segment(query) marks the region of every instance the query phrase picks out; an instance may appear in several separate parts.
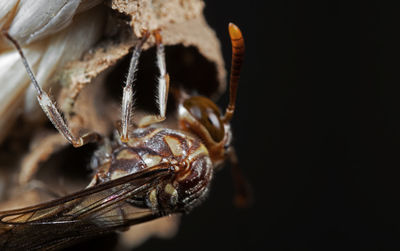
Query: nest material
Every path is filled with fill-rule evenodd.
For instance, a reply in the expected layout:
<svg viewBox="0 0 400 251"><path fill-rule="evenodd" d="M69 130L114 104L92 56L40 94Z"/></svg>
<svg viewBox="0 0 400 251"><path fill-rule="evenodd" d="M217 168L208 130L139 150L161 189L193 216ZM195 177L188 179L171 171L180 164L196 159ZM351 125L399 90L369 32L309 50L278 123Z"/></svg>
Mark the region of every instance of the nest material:
<svg viewBox="0 0 400 251"><path fill-rule="evenodd" d="M122 58L126 56L142 35L143 30L152 30L161 29L163 42L166 46L180 45L185 48L194 47L196 52L183 49L173 55L169 54L167 48L167 69L179 67L185 67L185 61L174 60L173 65L168 64L169 59L175 57L182 57L182 54L200 54L214 69L213 73L207 73L212 76L196 86L190 83L195 80L197 76L193 75L193 80L188 78L184 86L191 86L192 89L201 90L213 98L217 97L225 88L225 71L219 43L214 33L206 23L202 14L204 5L202 1L177 1L139 1L128 3L124 1L112 1L111 8L118 13L111 13L106 33L108 37L83 56L83 60L70 62L63 73L61 84L64 86L59 100L65 113L79 115L83 109L79 106L73 107L78 96L86 85L93 82L101 73L111 69ZM202 66L192 65L190 71L204 73ZM82 128L96 129L104 133L102 128L90 128L90 122L83 122ZM145 50L154 45L154 39L151 37L149 42L145 44ZM180 78L179 74L170 73L172 83ZM120 14L129 16L131 21L125 21L117 18ZM81 117L86 117L88 113L84 113ZM150 80L154 82L156 75ZM146 65L143 67L150 67L153 65ZM107 108L113 104L106 104ZM120 27L116 32L115 27ZM102 111L106 110L103 105ZM112 83L116 85L123 83Z"/></svg>

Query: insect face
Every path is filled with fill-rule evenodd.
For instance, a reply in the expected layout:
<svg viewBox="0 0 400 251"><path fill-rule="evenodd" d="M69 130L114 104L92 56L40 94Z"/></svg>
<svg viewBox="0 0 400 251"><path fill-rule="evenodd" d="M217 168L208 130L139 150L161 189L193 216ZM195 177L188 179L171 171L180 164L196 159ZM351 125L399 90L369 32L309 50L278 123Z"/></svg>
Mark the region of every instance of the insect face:
<svg viewBox="0 0 400 251"><path fill-rule="evenodd" d="M220 113L219 109L212 101L207 98L200 96L196 96L187 99L184 101L179 111L180 119L180 125L182 129L189 130L194 130L196 134L206 141L220 142L224 137L224 127L220 117ZM192 124L197 124L197 126L189 126Z"/></svg>
<svg viewBox="0 0 400 251"><path fill-rule="evenodd" d="M210 156L215 166L218 166L225 159L231 143L231 132L229 123L233 115L235 108L237 90L239 78L244 52L244 41L241 32L236 25L230 24L229 27L229 31L232 43L232 65L230 79L230 98L228 106L224 115L222 116L219 109L216 104L206 97L198 96L183 98L184 95L178 93L179 105L179 124L181 129L191 132L199 137L207 147L210 153Z"/></svg>

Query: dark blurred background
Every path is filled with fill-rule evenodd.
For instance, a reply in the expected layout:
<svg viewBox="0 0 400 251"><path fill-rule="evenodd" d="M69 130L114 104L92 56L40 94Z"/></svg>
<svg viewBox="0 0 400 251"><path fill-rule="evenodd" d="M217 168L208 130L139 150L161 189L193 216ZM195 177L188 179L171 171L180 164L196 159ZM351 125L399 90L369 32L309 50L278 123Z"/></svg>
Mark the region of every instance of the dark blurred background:
<svg viewBox="0 0 400 251"><path fill-rule="evenodd" d="M220 38L228 68L230 64L230 43L227 31L228 22L234 22L241 28L246 40L246 56L239 90L237 112L233 121L235 144L241 165L254 190L254 205L248 209L238 209L232 204L233 188L229 167L217 174L208 200L184 218L177 236L171 240L151 240L136 250L206 250L210 249L237 250L312 249L320 250L339 249L400 249L400 208L398 204L400 189L400 176L398 170L400 166L400 87L400 41L398 37L400 22L397 8L380 3L366 3L332 2L304 3L289 1L217 1L207 0L205 11L207 19ZM228 99L225 95L220 101L221 107L225 107Z"/></svg>

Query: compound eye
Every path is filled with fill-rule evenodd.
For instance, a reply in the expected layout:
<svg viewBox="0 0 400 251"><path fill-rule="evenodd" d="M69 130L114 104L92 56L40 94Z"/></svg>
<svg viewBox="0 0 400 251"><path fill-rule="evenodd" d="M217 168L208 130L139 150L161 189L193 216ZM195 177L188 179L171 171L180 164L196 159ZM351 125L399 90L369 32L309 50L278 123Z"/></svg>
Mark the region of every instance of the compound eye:
<svg viewBox="0 0 400 251"><path fill-rule="evenodd" d="M222 122L220 118L220 113L218 107L210 100L204 97L192 97L184 101L184 106L194 118L202 124L207 130L215 142L219 142L223 139L224 135L224 127Z"/></svg>

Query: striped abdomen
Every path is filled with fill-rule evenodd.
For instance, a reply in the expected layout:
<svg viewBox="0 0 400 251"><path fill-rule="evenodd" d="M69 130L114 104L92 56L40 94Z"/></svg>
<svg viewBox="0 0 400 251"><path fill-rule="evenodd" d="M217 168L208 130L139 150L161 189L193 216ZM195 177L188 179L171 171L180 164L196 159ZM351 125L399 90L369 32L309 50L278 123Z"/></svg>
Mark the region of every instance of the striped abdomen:
<svg viewBox="0 0 400 251"><path fill-rule="evenodd" d="M103 173L102 180L105 181L143 170L143 169L159 165L167 165L174 170L173 174L164 180L160 180L159 184L154 188L146 192L143 196L147 206L155 209L168 210L187 210L191 208L201 201L206 194L212 177L213 167L207 149L199 140L180 131L163 128L144 128L142 129L136 129L131 136L127 145L122 145L114 150L111 163L106 168L99 172Z"/></svg>

